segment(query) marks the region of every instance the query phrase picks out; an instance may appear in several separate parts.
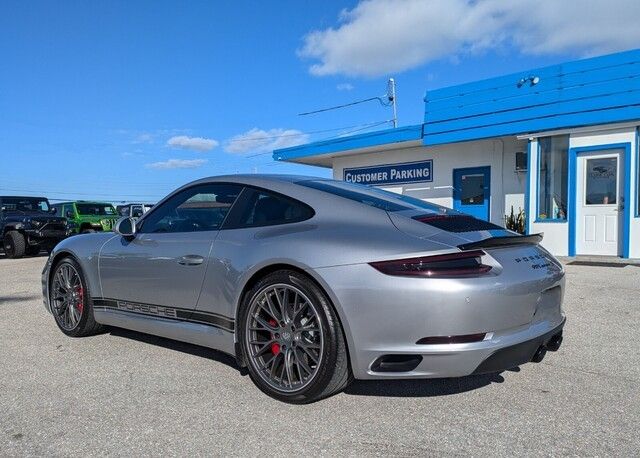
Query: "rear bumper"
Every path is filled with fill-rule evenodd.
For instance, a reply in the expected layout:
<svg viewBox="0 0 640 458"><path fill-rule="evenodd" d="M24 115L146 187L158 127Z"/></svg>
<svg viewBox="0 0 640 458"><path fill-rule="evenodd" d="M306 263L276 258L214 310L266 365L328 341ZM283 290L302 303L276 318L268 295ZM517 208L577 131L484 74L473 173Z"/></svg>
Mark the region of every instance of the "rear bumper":
<svg viewBox="0 0 640 458"><path fill-rule="evenodd" d="M508 263L506 258L502 264L510 268L496 268L496 274L477 278L449 279L419 279L387 276L366 265L340 266L316 269L317 278L329 295L340 317L347 341L353 374L356 379L429 378L461 377L489 369L499 371L532 360L528 344L518 348L525 356L498 351L528 342L534 351L543 343L562 329L565 318L562 309L565 280L561 266L549 263L542 268L534 268L540 261ZM438 342L437 337L479 335L478 340L444 343L425 343L420 341ZM537 260L540 255L536 247L523 248L529 259ZM494 256L505 258L508 253L504 251ZM485 367L480 366L490 358Z"/></svg>
<svg viewBox="0 0 640 458"><path fill-rule="evenodd" d="M523 342L496 350L476 368L473 374L480 374L500 372L532 361L534 357L540 349L555 351L558 350L562 341L562 332L567 318L564 318L561 324L545 334ZM550 341L554 344L552 347Z"/></svg>

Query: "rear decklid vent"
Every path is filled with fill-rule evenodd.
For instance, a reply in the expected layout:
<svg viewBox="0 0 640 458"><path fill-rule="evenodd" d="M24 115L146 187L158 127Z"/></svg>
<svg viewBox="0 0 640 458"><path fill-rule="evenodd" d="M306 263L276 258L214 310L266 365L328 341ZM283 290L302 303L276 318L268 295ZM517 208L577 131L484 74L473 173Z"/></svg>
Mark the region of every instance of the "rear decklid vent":
<svg viewBox="0 0 640 458"><path fill-rule="evenodd" d="M414 216L413 219L448 232L458 233L478 231L495 230L504 230L504 228L490 222L478 219L468 215L442 214L434 214L430 215L422 215Z"/></svg>

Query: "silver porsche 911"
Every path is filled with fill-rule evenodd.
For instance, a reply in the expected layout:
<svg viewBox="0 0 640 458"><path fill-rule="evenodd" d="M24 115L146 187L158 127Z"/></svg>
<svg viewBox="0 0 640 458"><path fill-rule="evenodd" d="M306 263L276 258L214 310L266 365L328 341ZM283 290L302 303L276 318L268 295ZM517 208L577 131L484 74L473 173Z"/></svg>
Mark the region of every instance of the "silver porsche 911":
<svg viewBox="0 0 640 458"><path fill-rule="evenodd" d="M547 350L554 351L560 347L565 319L561 306L564 292L564 269L540 244L541 235L521 236L487 222L417 199L347 182L292 176L236 175L201 179L176 190L137 221L122 217L112 233L85 234L63 240L50 255L42 275L44 302L63 333L76 337L97 333L105 326L120 327L213 348L233 355L260 389L274 398L293 403L311 402L341 390L353 379L453 377L498 372L532 361L541 361Z"/></svg>

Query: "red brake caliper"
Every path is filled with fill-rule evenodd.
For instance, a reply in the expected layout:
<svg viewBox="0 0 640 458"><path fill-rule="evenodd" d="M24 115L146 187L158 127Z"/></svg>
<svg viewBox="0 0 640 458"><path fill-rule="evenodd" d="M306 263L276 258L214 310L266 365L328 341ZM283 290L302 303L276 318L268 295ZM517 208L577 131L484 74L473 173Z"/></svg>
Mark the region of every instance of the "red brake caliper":
<svg viewBox="0 0 640 458"><path fill-rule="evenodd" d="M271 345L271 351L274 356L278 355L280 352L280 344L274 341ZM277 326L277 322L273 319L269 319L269 324L272 326ZM271 339L275 339L275 337L274 333L271 333Z"/></svg>
<svg viewBox="0 0 640 458"><path fill-rule="evenodd" d="M83 290L82 286L78 286L77 292L78 296L78 304L77 306L80 313L82 314L83 310Z"/></svg>

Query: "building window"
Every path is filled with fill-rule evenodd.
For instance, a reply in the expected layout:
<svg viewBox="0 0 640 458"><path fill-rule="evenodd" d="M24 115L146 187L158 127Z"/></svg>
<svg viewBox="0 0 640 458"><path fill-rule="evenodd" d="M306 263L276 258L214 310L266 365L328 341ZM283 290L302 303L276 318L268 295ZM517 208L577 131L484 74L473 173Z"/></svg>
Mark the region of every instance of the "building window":
<svg viewBox="0 0 640 458"><path fill-rule="evenodd" d="M538 196L537 219L541 221L565 221L567 213L568 173L568 159L569 135L556 136L541 138L539 140L538 183Z"/></svg>

